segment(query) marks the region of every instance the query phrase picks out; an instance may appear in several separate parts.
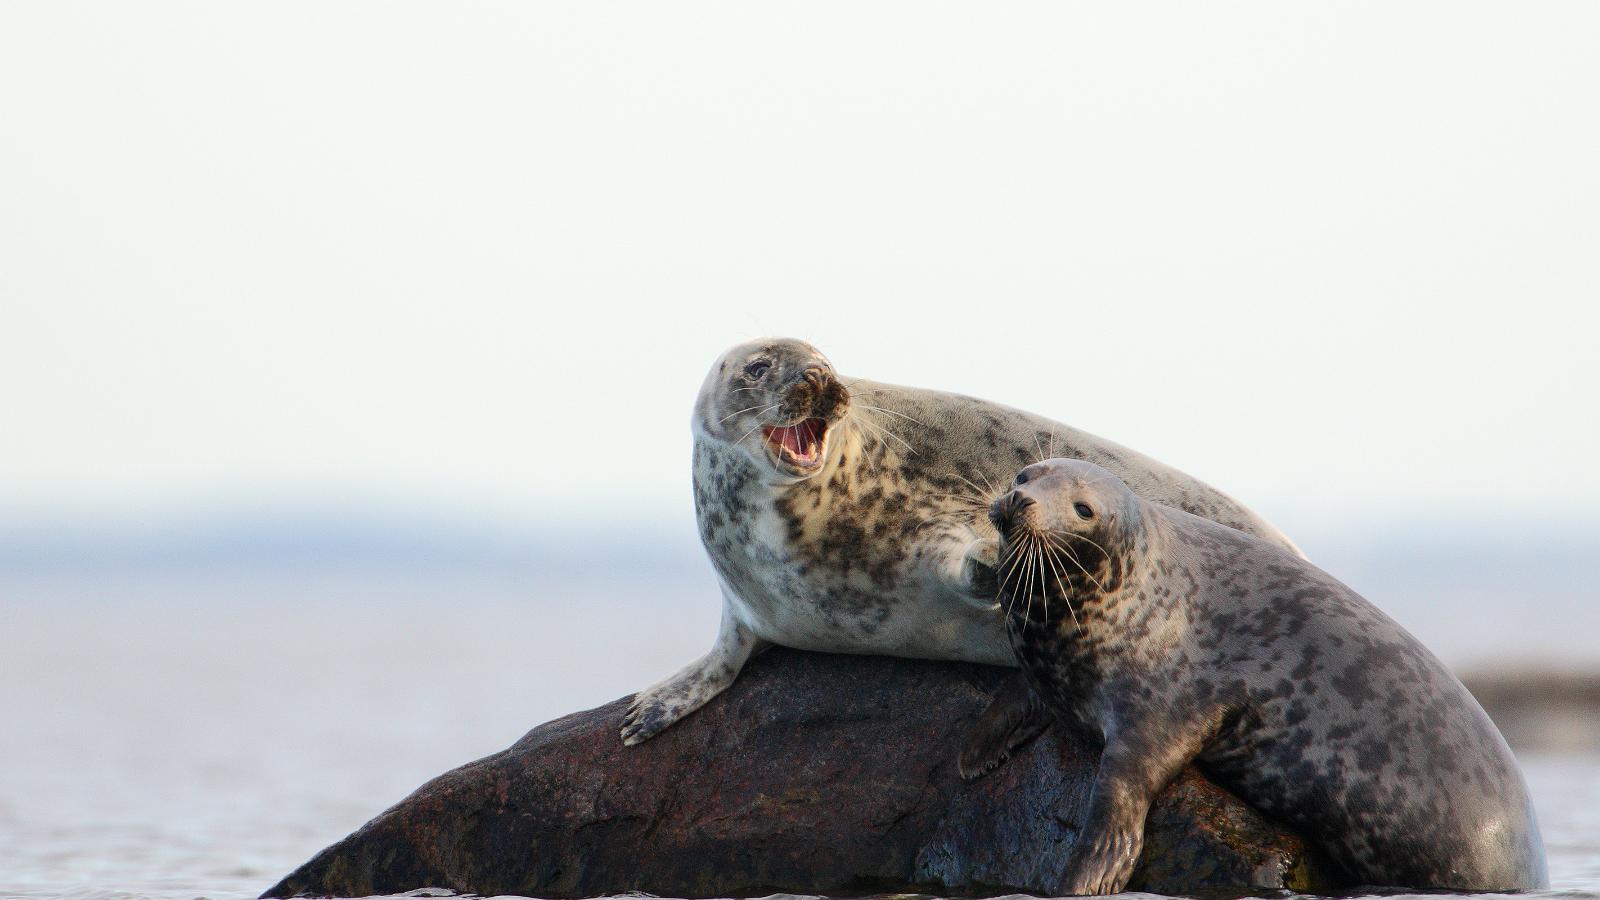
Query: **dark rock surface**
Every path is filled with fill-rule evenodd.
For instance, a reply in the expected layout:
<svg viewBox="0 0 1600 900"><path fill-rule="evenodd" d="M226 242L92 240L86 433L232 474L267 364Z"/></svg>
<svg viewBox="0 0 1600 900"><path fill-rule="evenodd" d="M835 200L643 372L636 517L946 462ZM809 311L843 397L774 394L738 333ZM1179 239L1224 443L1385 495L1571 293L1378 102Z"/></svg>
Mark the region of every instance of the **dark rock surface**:
<svg viewBox="0 0 1600 900"><path fill-rule="evenodd" d="M626 700L545 723L504 751L440 776L292 873L263 896L362 896L442 886L462 893L581 897L637 891L676 897L756 896L780 891L827 894L880 892L985 893L1007 888L1050 894L1063 867L1085 804L1094 757L1061 729L1052 729L995 772L973 783L961 782L954 763L961 740L1007 671L986 666L816 654L776 649L754 660L733 687L706 708L644 745L624 748L617 735ZM1299 839L1264 822L1256 812L1189 770L1162 794L1148 819L1146 847L1131 888L1172 894L1325 885Z"/></svg>

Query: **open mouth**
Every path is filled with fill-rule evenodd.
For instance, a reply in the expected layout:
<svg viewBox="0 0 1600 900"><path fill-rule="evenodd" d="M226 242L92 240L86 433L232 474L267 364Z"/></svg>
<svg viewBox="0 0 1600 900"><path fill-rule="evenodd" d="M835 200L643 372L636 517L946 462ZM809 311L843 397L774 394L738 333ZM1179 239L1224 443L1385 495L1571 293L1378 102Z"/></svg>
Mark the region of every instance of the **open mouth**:
<svg viewBox="0 0 1600 900"><path fill-rule="evenodd" d="M763 426L763 434L767 446L778 460L792 468L808 471L820 464L828 427L824 419L812 417L790 426Z"/></svg>

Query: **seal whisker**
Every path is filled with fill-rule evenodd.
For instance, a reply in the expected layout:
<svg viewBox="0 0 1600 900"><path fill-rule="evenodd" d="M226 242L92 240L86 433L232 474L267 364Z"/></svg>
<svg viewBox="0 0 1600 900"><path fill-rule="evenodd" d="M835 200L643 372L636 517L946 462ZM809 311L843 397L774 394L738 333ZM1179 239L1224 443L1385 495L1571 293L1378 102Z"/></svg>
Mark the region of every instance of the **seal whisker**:
<svg viewBox="0 0 1600 900"><path fill-rule="evenodd" d="M728 419L749 411L763 408L759 405L760 404L736 411L718 420L718 424L726 423ZM781 405L781 403L766 407L763 411Z"/></svg>
<svg viewBox="0 0 1600 900"><path fill-rule="evenodd" d="M997 496L997 492L993 490L992 486L987 493L978 485L969 479L952 470L949 474L971 487L978 497L987 497L991 498ZM982 504L987 505L992 501L989 499L984 499ZM983 477L980 472L980 477Z"/></svg>
<svg viewBox="0 0 1600 900"><path fill-rule="evenodd" d="M1007 593L1007 587L1020 570L1020 564L1022 559L1021 546L1017 541L1008 541L1006 554L1002 564L1006 570L1000 584L1000 591L1008 596L1008 610L1015 600L1015 593Z"/></svg>
<svg viewBox="0 0 1600 900"><path fill-rule="evenodd" d="M1002 580L998 589L998 593L1008 615L1009 615L1014 604L1014 595L1008 591L1006 586L1009 579L1008 577Z"/></svg>
<svg viewBox="0 0 1600 900"><path fill-rule="evenodd" d="M1046 545L1051 559L1051 564L1055 571L1060 586L1064 595L1064 601L1078 633L1083 634L1083 629L1081 623L1077 618L1071 602L1072 593L1070 582L1066 575L1064 567L1058 565L1060 548L1052 543ZM1046 596L1046 616L1049 617L1048 606L1048 596Z"/></svg>
<svg viewBox="0 0 1600 900"><path fill-rule="evenodd" d="M1066 558L1070 560L1101 592L1105 592L1105 587L1083 564L1074 551L1070 548L1062 545L1061 549L1066 554Z"/></svg>
<svg viewBox="0 0 1600 900"><path fill-rule="evenodd" d="M734 445L740 444L744 439L757 430L763 425L770 424L774 421L770 414L765 416L733 442ZM774 404L763 411L764 413L771 410L775 410L781 404Z"/></svg>
<svg viewBox="0 0 1600 900"><path fill-rule="evenodd" d="M907 442L881 422L869 422L874 429L893 438L905 447L906 451L917 456L917 451ZM870 418L863 410L879 410L885 412L893 412L853 401L851 405L851 412L859 410L863 411L860 417L863 422L868 422Z"/></svg>
<svg viewBox="0 0 1600 900"><path fill-rule="evenodd" d="M1035 553L1036 563L1039 574L1038 578L1040 598L1044 607L1045 624L1049 624L1048 597L1049 593L1048 574L1045 569L1046 561L1046 550L1045 546L1047 539L1041 538Z"/></svg>
<svg viewBox="0 0 1600 900"><path fill-rule="evenodd" d="M1027 533L1027 545L1028 563L1026 571L1026 583L1027 605L1024 617L1031 624L1031 613L1034 596L1033 588L1034 580L1034 564L1037 551L1037 539L1031 528Z"/></svg>
<svg viewBox="0 0 1600 900"><path fill-rule="evenodd" d="M1027 590L1028 602L1025 617L1031 625L1032 619L1031 613L1034 600L1034 578L1038 555L1037 538L1030 532L1029 547L1029 563L1027 573Z"/></svg>
<svg viewBox="0 0 1600 900"><path fill-rule="evenodd" d="M907 452L913 455L918 455L916 450L912 446L912 445L890 429L880 423L875 423L875 426L880 429L883 433L892 438L901 444Z"/></svg>
<svg viewBox="0 0 1600 900"><path fill-rule="evenodd" d="M856 414L856 410L850 410L845 416L845 421L856 434L856 438L861 444L861 457L866 463L868 468L872 469L872 477L878 477L879 466L878 461L873 458L867 446L867 430L861 427L861 422ZM879 445L883 445L883 439L876 439Z"/></svg>
<svg viewBox="0 0 1600 900"><path fill-rule="evenodd" d="M968 494L931 492L925 496L945 498L963 501L976 505L986 507L990 501Z"/></svg>
<svg viewBox="0 0 1600 900"><path fill-rule="evenodd" d="M1112 556L1104 547L1086 536L1069 531L1061 530L1051 530L1052 535L1075 538L1086 542L1093 546L1108 557Z"/></svg>
<svg viewBox="0 0 1600 900"><path fill-rule="evenodd" d="M970 523L974 509L982 509L984 505L980 504L974 504L968 507L953 509L948 509L933 513L921 519L916 523L915 528L919 530L937 520L947 518L954 518L958 516L966 516Z"/></svg>
<svg viewBox="0 0 1600 900"><path fill-rule="evenodd" d="M871 424L864 421L864 417L858 414L853 407L847 414L847 418L863 445L862 455L870 464L875 477L879 474L881 467L881 462L872 458L871 454L867 451L866 440L869 435L866 429ZM879 435L875 433L870 435L886 455L889 449L887 442Z"/></svg>
<svg viewBox="0 0 1600 900"><path fill-rule="evenodd" d="M1050 570L1044 577L1046 584L1045 596L1048 603L1049 585L1049 575L1055 575L1057 588L1066 593L1067 586L1063 579L1063 570L1056 565L1055 549L1052 541L1047 538L1041 542L1044 560L1049 564ZM1046 614L1048 617L1048 606Z"/></svg>
<svg viewBox="0 0 1600 900"><path fill-rule="evenodd" d="M1048 432L1035 432L1034 436L1036 451L1041 454L1033 463L1037 463L1056 458L1056 423L1050 422ZM1048 438L1048 449L1045 448L1040 439L1041 434Z"/></svg>
<svg viewBox="0 0 1600 900"><path fill-rule="evenodd" d="M1016 571L1019 558L1019 549L1015 541L1007 541L1000 564L1003 571L999 587L1002 593L1006 591L1011 578Z"/></svg>
<svg viewBox="0 0 1600 900"><path fill-rule="evenodd" d="M1018 601L1027 596L1025 585L1026 581L1025 575L1027 555L1027 544L1025 535L1017 538L1016 551L1017 564L1015 569L1016 581L1013 587L1013 601L1012 606L1014 607Z"/></svg>
<svg viewBox="0 0 1600 900"><path fill-rule="evenodd" d="M905 441L882 426L881 423L871 422L865 415L861 415L855 418L860 424L866 427L871 428L878 441L888 447L887 442L882 439L885 434L894 438L907 448L909 452L915 453Z"/></svg>
<svg viewBox="0 0 1600 900"><path fill-rule="evenodd" d="M910 416L896 411L881 407L873 406L862 403L857 403L862 408L877 411L900 417L919 425L926 427L925 423Z"/></svg>

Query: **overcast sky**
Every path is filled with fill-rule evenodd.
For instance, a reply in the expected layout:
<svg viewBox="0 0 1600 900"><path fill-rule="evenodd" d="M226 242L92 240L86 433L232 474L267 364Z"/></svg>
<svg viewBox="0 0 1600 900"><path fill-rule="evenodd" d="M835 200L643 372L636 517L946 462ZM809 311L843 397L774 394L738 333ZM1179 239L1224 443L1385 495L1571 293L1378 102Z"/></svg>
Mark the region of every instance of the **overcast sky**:
<svg viewBox="0 0 1600 900"><path fill-rule="evenodd" d="M534 520L631 501L640 516L688 515L689 410L703 373L723 347L754 334L793 334L818 344L846 374L961 391L1032 409L1136 447L1219 485L1270 515L1399 516L1589 510L1600 497L1595 326L1600 324L1600 6L1593 3L1088 4L758 4L50 3L0 4L0 507L12 515L115 515L209 504L389 502Z"/></svg>

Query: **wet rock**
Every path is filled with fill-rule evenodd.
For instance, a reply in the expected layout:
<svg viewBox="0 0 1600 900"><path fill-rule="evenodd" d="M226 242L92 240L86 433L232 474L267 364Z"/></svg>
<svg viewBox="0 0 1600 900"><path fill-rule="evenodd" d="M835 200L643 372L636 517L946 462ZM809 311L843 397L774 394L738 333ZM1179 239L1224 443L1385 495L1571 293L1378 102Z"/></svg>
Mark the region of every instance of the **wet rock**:
<svg viewBox="0 0 1600 900"><path fill-rule="evenodd" d="M958 778L955 761L960 741L1008 671L984 666L773 650L752 661L734 686L700 712L640 747L624 747L617 736L627 699L540 725L507 750L446 773L297 869L263 896L359 896L437 887L489 896L583 897L637 891L676 897L757 896L781 891L820 894L1054 891L1086 804L1093 754L1060 728L1051 729L996 772L971 784ZM1132 888L1171 894L1326 886L1300 838L1271 826L1250 808L1190 770L1162 793L1148 819L1145 849Z"/></svg>

